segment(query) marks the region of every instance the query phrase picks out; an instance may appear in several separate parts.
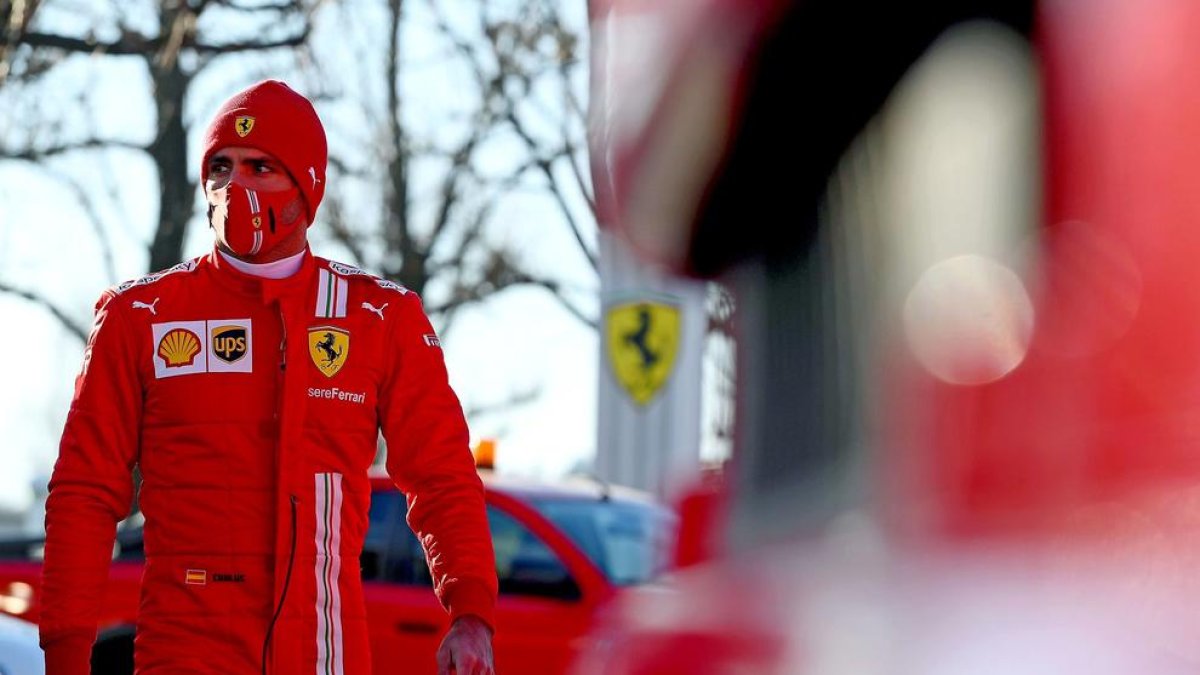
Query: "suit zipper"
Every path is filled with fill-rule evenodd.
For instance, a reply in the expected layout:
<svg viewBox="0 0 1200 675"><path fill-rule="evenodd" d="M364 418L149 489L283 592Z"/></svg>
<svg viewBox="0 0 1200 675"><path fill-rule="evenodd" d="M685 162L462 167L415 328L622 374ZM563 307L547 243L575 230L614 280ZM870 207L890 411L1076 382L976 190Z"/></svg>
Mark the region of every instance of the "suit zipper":
<svg viewBox="0 0 1200 675"><path fill-rule="evenodd" d="M280 349L280 371L281 373L286 370L287 360L287 354L286 350L287 346L287 333L286 320L280 307L280 315L282 335Z"/></svg>
<svg viewBox="0 0 1200 675"><path fill-rule="evenodd" d="M282 612L290 584L290 580L293 568L297 533L297 510L298 498L292 493L289 497L290 507L290 539L288 561L284 581L277 605L274 611L264 640L262 658L262 674L266 675L270 651L270 645L274 629ZM276 431L277 444L276 449L276 460L281 462L282 422L282 411L286 396L287 336L286 318L281 305L277 305L279 310L281 334L279 369L276 375L278 386L276 404L274 415L277 424ZM276 474L278 479L282 480L282 476L277 467Z"/></svg>
<svg viewBox="0 0 1200 675"><path fill-rule="evenodd" d="M294 556L296 548L297 510L297 497L289 494L290 500L291 531L288 563L283 587L278 604L274 612L264 640L262 659L262 674L266 675L270 643L274 628L283 608L290 582L294 561Z"/></svg>

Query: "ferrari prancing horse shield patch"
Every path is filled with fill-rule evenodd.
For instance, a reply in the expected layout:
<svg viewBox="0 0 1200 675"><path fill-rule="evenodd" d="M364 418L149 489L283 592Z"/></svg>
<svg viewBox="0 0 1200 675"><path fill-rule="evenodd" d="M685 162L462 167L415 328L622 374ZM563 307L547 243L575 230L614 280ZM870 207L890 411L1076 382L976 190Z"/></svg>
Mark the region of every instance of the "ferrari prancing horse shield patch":
<svg viewBox="0 0 1200 675"><path fill-rule="evenodd" d="M347 330L328 326L309 328L308 339L312 361L320 371L328 377L332 377L341 370L348 356L350 335Z"/></svg>
<svg viewBox="0 0 1200 675"><path fill-rule="evenodd" d="M238 116L235 121L235 130L238 136L243 138L249 135L254 127L255 123L255 118L250 116Z"/></svg>

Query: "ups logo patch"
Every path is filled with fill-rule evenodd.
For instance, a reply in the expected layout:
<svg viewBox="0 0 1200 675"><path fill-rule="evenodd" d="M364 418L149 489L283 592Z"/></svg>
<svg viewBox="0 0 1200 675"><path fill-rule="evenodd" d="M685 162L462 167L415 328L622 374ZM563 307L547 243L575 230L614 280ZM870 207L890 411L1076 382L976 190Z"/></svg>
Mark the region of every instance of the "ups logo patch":
<svg viewBox="0 0 1200 675"><path fill-rule="evenodd" d="M245 357L248 351L247 330L245 326L229 325L212 328L211 349L212 354L226 363L234 363Z"/></svg>

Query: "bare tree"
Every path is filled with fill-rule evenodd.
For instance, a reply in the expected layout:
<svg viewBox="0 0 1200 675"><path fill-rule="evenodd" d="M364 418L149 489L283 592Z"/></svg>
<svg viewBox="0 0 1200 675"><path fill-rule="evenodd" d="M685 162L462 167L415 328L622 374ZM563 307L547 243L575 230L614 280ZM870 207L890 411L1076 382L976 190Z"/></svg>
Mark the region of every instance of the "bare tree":
<svg viewBox="0 0 1200 675"><path fill-rule="evenodd" d="M549 271L533 269L511 242L504 241L504 225L497 214L502 201L516 193L536 195L543 202L538 224L566 231L575 243L576 264L596 274L595 215L585 165L584 106L579 99L585 76L580 35L587 26L570 27L552 0L517 3L471 3L468 13L461 4L422 0L379 0L387 22L383 49L384 61L370 66L370 57L356 59L356 68L377 68L384 91L362 105L372 133L357 144L333 145L333 170L378 187L376 213L348 208L349 193L332 191L325 216L333 236L357 262L424 295L427 309L446 330L459 309L518 285L546 289L573 316L594 328L598 319L572 295L572 287ZM412 129L413 90L405 90L406 75L421 67L423 58L451 61L460 106L441 111L453 132ZM407 36L419 36L437 46L422 57L406 45ZM505 159L498 169L494 160L501 145ZM597 285L589 282L579 293L594 293ZM341 181L356 193L362 191L351 181Z"/></svg>
<svg viewBox="0 0 1200 675"><path fill-rule="evenodd" d="M16 0L0 8L0 85L13 99L43 114L12 114L11 120L25 128L0 138L0 160L23 161L42 168L82 203L106 255L109 274L113 269L94 187L53 167L53 158L81 153L99 155L117 148L142 154L150 160L157 174L158 212L154 234L147 244L148 270L164 269L180 260L187 226L194 212L197 185L187 158L188 121L185 117L185 101L199 75L214 64L235 56L301 47L310 39L312 16L323 0L145 0L138 2L116 0L100 5L62 0ZM65 92L52 76L75 55L139 62L148 78L154 120L149 129L129 129L124 137L96 131L94 121L72 124L63 122L72 107L90 113L89 92L76 82ZM86 336L85 326L36 290L0 283L0 291L13 293L44 306L71 334Z"/></svg>

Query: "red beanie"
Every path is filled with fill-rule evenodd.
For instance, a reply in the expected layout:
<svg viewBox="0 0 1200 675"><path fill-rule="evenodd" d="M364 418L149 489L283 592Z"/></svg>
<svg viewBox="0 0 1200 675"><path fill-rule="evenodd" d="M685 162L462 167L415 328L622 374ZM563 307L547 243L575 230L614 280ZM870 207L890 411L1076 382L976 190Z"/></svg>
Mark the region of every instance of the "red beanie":
<svg viewBox="0 0 1200 675"><path fill-rule="evenodd" d="M201 182L207 181L209 161L216 152L225 147L238 146L254 148L270 154L281 162L297 185L306 203L308 223L312 223L324 194L327 162L327 142L323 127L311 102L279 80L267 80L258 83L233 96L222 105L204 135L201 168Z"/></svg>

